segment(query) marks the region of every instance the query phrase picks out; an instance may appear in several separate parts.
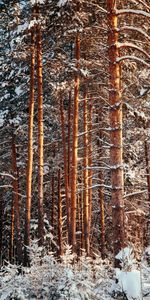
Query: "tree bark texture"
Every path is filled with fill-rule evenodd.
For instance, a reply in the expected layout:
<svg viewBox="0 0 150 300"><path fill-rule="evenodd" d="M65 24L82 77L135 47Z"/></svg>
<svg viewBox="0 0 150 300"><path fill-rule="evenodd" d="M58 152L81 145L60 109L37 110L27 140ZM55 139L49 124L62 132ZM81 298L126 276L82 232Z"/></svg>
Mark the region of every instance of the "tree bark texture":
<svg viewBox="0 0 150 300"><path fill-rule="evenodd" d="M32 189L32 181L33 161L33 133L34 113L34 93L35 95L34 88L34 79L35 59L35 30L34 26L31 30L31 59L30 80L30 92L29 111L28 132L28 158L27 162L26 183L26 198L25 219L25 226L24 245L25 245L24 252L24 264L29 266L29 262L28 251L27 247L30 246L30 229L31 209Z"/></svg>
<svg viewBox="0 0 150 300"><path fill-rule="evenodd" d="M92 172L93 174L92 169L92 98L91 101L89 104L89 118L88 135L88 164L89 168L88 175L88 190L89 206L89 234L91 234L91 230L92 214Z"/></svg>
<svg viewBox="0 0 150 300"><path fill-rule="evenodd" d="M88 256L90 252L89 233L89 200L88 195L89 197L88 188L88 118L87 99L87 92L85 92L84 95L84 101L83 114L83 118L84 130L83 128L84 134L84 148L83 167L83 180L84 190L83 194L84 208L84 234L85 250Z"/></svg>
<svg viewBox="0 0 150 300"><path fill-rule="evenodd" d="M108 14L108 24L109 28L108 37L108 43L109 51L108 49L109 59L109 75L110 73L109 86L110 91L109 93L110 115L110 125L111 129L110 134L110 141L111 145L110 152L111 175L112 195L112 209L113 231L114 253L115 256L121 249L124 245L124 201L123 197L124 189L123 173L122 150L122 105L120 89L120 70L119 63L117 63L117 59L119 56L118 47L118 43L117 16L115 13L116 5L116 1L112 0L107 0Z"/></svg>
<svg viewBox="0 0 150 300"><path fill-rule="evenodd" d="M37 60L37 81L38 101L38 228L39 246L44 244L44 227L43 214L44 216L43 207L43 88L42 67L42 44L41 29L41 25L38 23L36 26L36 34ZM39 13L38 7L37 8L37 17Z"/></svg>
<svg viewBox="0 0 150 300"><path fill-rule="evenodd" d="M79 75L79 70L80 50L80 37L78 32L76 38L75 57L77 62L76 64L77 72L75 76L74 96L74 109L73 116L74 114L73 121L73 135L72 154L72 168L71 173L72 171L71 190L71 240L72 248L75 253L76 249L76 213L77 185L77 173L78 145L78 120L79 100L79 86L80 82Z"/></svg>

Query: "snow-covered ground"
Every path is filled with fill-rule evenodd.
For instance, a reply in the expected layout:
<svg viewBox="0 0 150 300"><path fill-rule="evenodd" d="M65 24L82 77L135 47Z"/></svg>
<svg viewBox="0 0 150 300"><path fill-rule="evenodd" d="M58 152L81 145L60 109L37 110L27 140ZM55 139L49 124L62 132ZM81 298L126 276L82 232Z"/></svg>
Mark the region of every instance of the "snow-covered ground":
<svg viewBox="0 0 150 300"><path fill-rule="evenodd" d="M58 299L63 300L67 299L74 300L110 300L114 299L131 300L150 300L150 268L144 256L141 265L141 269L136 269L137 266L133 256L132 249L127 248L118 255L122 262L122 270L116 269L115 271L108 260L103 261L102 259L97 256L94 260L83 255L75 264L74 262L75 256L71 253L71 249L67 245L65 255L61 258L61 262L55 259L52 253L41 258L41 248L37 248L36 243L32 248L32 260L30 268L22 268L22 273L19 275L17 267L9 264L1 269L0 295L0 299L3 300L15 299L22 300L30 299L35 300L35 299L56 300Z"/></svg>

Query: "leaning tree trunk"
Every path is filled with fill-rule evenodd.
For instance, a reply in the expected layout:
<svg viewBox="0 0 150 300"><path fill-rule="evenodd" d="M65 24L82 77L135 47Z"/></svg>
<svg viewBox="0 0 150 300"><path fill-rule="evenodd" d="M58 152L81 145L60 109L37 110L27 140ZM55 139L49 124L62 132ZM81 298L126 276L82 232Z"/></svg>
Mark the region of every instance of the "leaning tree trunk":
<svg viewBox="0 0 150 300"><path fill-rule="evenodd" d="M72 168L71 173L72 171L71 191L71 242L73 250L74 251L76 251L76 213L77 185L77 168L78 148L78 120L79 92L79 86L80 82L79 75L79 69L80 49L80 38L79 33L77 33L76 40L75 59L76 57L77 62L76 67L77 69L75 78L74 97L74 109L73 128L73 136L72 155Z"/></svg>
<svg viewBox="0 0 150 300"><path fill-rule="evenodd" d="M31 60L30 81L30 96L29 111L28 132L28 158L27 162L26 183L26 198L25 219L25 226L24 245L25 245L24 252L24 264L25 266L29 265L29 259L27 246L28 248L30 245L30 229L31 209L32 189L32 181L33 161L33 132L34 112L34 78L35 58L35 30L34 26L31 30Z"/></svg>
<svg viewBox="0 0 150 300"><path fill-rule="evenodd" d="M112 211L113 231L114 255L116 255L122 248L124 244L124 201L123 197L124 189L123 173L122 150L122 105L120 89L120 72L119 63L116 61L119 55L118 48L118 39L117 16L115 13L116 5L116 0L107 0L108 14L108 23L109 29L108 36L109 58L110 90L109 94L110 112L110 127L111 125L110 138L111 147L110 150L111 177L112 193Z"/></svg>
<svg viewBox="0 0 150 300"><path fill-rule="evenodd" d="M12 142L12 169L14 178L13 181L13 197L15 216L15 222L16 240L17 260L17 261L20 265L22 262L22 246L20 228L20 215L19 198L19 183L17 165L16 154L16 150L15 139L13 135Z"/></svg>
<svg viewBox="0 0 150 300"><path fill-rule="evenodd" d="M43 210L43 88L42 67L42 46L41 29L41 25L38 23L36 26L36 33L37 37L36 41L37 53L37 81L38 101L38 228L39 246L44 244L44 231ZM39 8L37 6L37 20L39 23L38 16L39 12Z"/></svg>

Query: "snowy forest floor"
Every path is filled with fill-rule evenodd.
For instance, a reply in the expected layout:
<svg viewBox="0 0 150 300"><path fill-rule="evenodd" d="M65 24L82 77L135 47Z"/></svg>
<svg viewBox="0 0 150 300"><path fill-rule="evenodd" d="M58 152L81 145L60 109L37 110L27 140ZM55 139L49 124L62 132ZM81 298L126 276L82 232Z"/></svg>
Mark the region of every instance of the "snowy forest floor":
<svg viewBox="0 0 150 300"><path fill-rule="evenodd" d="M84 255L74 263L76 257L71 252L70 246L66 246L66 253L61 257L61 261L56 260L52 252L42 257L41 258L42 249L37 247L37 244L33 244L31 251L31 268L22 268L21 272L19 275L17 266L8 264L1 269L0 294L0 299L5 300L14 299L18 300L35 299L55 300L59 299L62 300L68 299L73 300L110 300L114 299L127 300L150 300L150 247L147 248L142 259L138 267L134 257L131 248L125 248L125 250L119 254L119 256L122 262L122 272L118 269L114 269L109 259L103 260L97 256L93 259L89 258Z"/></svg>

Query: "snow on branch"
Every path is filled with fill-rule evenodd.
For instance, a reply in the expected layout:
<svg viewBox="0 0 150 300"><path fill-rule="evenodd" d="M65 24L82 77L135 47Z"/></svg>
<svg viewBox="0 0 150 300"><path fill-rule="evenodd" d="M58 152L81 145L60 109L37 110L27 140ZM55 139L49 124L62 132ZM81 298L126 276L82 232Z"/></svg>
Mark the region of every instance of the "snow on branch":
<svg viewBox="0 0 150 300"><path fill-rule="evenodd" d="M143 54L149 58L150 58L150 55L145 51L136 45L132 43L126 43L128 42L124 43L118 43L118 48L126 48L127 47L128 48L129 47L139 51Z"/></svg>
<svg viewBox="0 0 150 300"><path fill-rule="evenodd" d="M125 27L121 27L119 30L119 32L121 32L125 30L128 30L135 31L143 35L148 39L150 40L150 36L143 30L140 28L139 28L132 26L123 26Z"/></svg>
<svg viewBox="0 0 150 300"><path fill-rule="evenodd" d="M116 10L116 15L129 14L131 14L142 15L142 16L150 18L150 13L147 12L142 10L127 9L118 9L120 10Z"/></svg>
<svg viewBox="0 0 150 300"><path fill-rule="evenodd" d="M125 198L137 195L142 194L147 192L147 190L143 190L141 191L137 191L132 193L126 194L124 195L124 199Z"/></svg>
<svg viewBox="0 0 150 300"><path fill-rule="evenodd" d="M39 4L44 4L45 0L30 0L30 1L32 5Z"/></svg>
<svg viewBox="0 0 150 300"><path fill-rule="evenodd" d="M17 180L17 178L10 174L4 173L0 173L0 176L4 177L2 176L7 177L9 177L13 179L13 180Z"/></svg>
<svg viewBox="0 0 150 300"><path fill-rule="evenodd" d="M69 0L59 0L58 4L56 5L59 7L60 7L64 6L67 2Z"/></svg>
<svg viewBox="0 0 150 300"><path fill-rule="evenodd" d="M116 59L116 62L120 62L127 59L134 60L139 62L149 67L150 67L150 64L146 62L142 59L135 56L127 55L119 57Z"/></svg>

